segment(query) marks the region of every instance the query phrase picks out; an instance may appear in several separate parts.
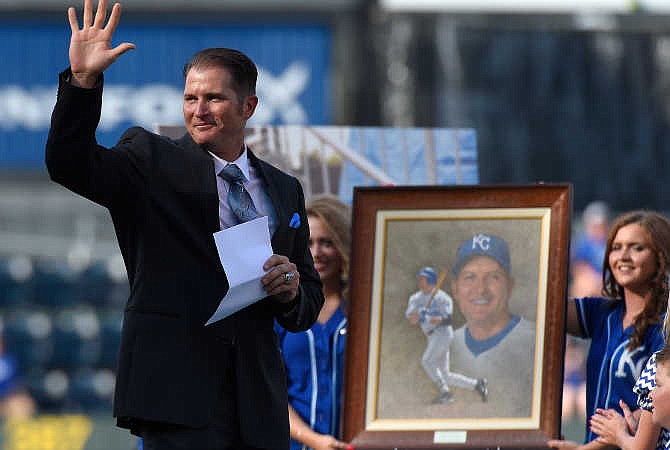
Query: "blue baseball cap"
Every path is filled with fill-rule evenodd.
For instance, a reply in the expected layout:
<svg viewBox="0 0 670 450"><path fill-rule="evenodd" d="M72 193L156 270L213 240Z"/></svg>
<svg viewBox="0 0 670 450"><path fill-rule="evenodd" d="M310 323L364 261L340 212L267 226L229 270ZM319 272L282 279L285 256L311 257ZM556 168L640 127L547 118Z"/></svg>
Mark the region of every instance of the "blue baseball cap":
<svg viewBox="0 0 670 450"><path fill-rule="evenodd" d="M509 275L511 271L511 265L508 244L501 238L492 234L480 233L462 242L458 249L456 261L452 269L452 273L456 275L460 272L464 265L474 256L486 256L491 258L501 265Z"/></svg>
<svg viewBox="0 0 670 450"><path fill-rule="evenodd" d="M427 281L429 285L435 285L437 282L437 274L435 270L431 267L424 267L420 269L420 270L417 274L417 278L422 277L420 276L425 276Z"/></svg>

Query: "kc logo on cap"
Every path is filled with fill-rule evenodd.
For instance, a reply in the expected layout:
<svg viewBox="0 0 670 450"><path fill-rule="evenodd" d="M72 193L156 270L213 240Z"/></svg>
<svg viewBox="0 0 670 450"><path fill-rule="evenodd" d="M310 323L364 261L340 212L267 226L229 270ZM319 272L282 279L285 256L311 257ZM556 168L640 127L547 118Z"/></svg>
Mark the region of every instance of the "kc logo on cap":
<svg viewBox="0 0 670 450"><path fill-rule="evenodd" d="M490 248L491 237L487 235L483 234L478 234L472 237L472 249L476 249L478 246L481 250L486 251Z"/></svg>
<svg viewBox="0 0 670 450"><path fill-rule="evenodd" d="M461 243L458 249L456 261L452 269L452 274L457 275L466 263L474 256L487 256L493 259L500 264L507 273L510 274L511 264L508 245L505 240L493 234L479 233Z"/></svg>

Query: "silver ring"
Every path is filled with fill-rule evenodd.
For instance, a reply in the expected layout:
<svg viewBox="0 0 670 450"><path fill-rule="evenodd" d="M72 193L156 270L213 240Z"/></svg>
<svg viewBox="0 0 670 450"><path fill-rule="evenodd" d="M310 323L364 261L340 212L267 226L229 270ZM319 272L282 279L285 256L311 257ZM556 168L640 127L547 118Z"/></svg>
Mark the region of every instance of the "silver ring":
<svg viewBox="0 0 670 450"><path fill-rule="evenodd" d="M295 273L291 271L292 272L288 272L284 273L284 284L286 284L288 285L292 283L295 278Z"/></svg>

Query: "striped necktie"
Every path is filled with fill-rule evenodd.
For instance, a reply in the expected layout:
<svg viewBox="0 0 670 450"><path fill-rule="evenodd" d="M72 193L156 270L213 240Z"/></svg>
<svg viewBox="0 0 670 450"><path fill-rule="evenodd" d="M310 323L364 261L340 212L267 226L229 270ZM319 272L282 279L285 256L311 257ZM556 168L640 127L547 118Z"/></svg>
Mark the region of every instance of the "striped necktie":
<svg viewBox="0 0 670 450"><path fill-rule="evenodd" d="M218 175L229 183L229 188L227 201L231 209L240 223L249 221L261 217L257 211L250 195L243 184L245 178L238 166L234 164L227 164Z"/></svg>

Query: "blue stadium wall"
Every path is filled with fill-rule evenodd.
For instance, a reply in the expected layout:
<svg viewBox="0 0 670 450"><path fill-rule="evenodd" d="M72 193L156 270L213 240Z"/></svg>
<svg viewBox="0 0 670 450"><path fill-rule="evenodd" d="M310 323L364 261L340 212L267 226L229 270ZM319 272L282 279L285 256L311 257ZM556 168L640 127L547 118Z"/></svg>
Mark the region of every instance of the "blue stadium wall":
<svg viewBox="0 0 670 450"><path fill-rule="evenodd" d="M152 130L156 124L182 124L181 100L183 86L182 67L194 52L207 47L234 47L246 52L259 66L259 96L262 103L251 124L303 124L326 125L331 123L331 61L332 31L329 24L316 21L251 21L228 23L224 20L183 18L138 19L126 15L117 29L113 45L123 42L134 42L138 48L125 54L106 72L103 117L97 135L99 143L109 146L114 144L125 128L136 124ZM0 60L5 62L0 80L0 173L10 171L44 171L43 152L57 88L57 74L68 66L67 56L70 33L65 14L56 17L46 16L40 18L0 17Z"/></svg>

